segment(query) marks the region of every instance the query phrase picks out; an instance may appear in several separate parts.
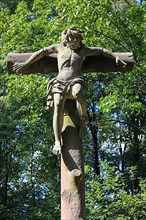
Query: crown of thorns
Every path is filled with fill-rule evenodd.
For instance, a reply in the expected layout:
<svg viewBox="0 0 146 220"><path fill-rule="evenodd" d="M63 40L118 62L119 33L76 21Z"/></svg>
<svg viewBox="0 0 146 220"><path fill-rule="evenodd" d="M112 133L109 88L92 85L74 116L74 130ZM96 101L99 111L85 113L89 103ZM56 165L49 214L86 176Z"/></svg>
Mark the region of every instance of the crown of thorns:
<svg viewBox="0 0 146 220"><path fill-rule="evenodd" d="M81 41L83 39L81 34L84 32L84 31L80 29L75 27L71 27L71 28L64 30L61 35L61 39L63 44L66 44L69 40L69 38L77 38Z"/></svg>

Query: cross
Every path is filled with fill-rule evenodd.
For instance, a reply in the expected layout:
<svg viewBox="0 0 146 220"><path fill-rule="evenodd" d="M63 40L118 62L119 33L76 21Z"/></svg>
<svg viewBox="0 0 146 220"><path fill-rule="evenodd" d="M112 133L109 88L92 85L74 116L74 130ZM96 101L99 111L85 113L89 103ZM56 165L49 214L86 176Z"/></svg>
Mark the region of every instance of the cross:
<svg viewBox="0 0 146 220"><path fill-rule="evenodd" d="M8 73L15 73L58 73L57 77L53 78L49 83L47 87L47 109L54 108L53 125L55 140L54 147L52 151L56 155L61 153L61 220L74 220L85 219L85 192L84 169L82 146L82 135L84 132L84 126L86 115L86 102L84 97L87 87L87 81L83 74L83 73L96 72L123 72L132 70L134 63L133 55L129 52L119 53L113 53L105 48L95 47L86 47L82 42L82 33L83 31L75 27L71 27L71 28L64 30L61 35L62 42L59 44L55 44L33 53L8 53Z"/></svg>

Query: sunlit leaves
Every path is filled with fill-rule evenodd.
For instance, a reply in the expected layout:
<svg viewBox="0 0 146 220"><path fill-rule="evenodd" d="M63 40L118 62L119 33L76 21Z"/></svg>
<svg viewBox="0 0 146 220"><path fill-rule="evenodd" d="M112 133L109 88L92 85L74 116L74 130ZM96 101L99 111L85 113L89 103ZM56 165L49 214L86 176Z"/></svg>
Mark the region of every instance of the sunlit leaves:
<svg viewBox="0 0 146 220"><path fill-rule="evenodd" d="M127 187L126 182L126 176L116 171L116 167L107 165L107 163L105 162L100 164L101 168L101 177L93 177L91 168L88 165L85 170L87 178L86 192L87 204L87 217L92 220L96 219L99 220L109 219L110 220L127 220L140 219L144 220L146 216L146 209L144 205L146 197L145 196L145 191L146 183L144 179L141 179L140 182L141 190L139 194L135 192L127 192L126 189ZM135 172L137 167L132 167L128 172L128 176L130 176L130 181L134 188L134 182L132 182L136 179Z"/></svg>
<svg viewBox="0 0 146 220"><path fill-rule="evenodd" d="M87 208L87 219L129 220L145 219L145 181L141 180L139 185L139 177L145 177L146 152L145 125L146 78L145 63L145 44L144 33L145 23L144 19L145 9L144 1L136 1L130 0L126 1L120 0L116 1L102 0L98 1L76 0L46 0L22 1L2 1L0 16L1 52L0 99L0 115L1 173L2 178L1 185L2 204L3 215L8 219L32 219L47 220L60 218L59 196L60 192L59 182L58 161L51 153L51 148L53 143L52 120L52 112L46 112L46 84L53 75L7 75L6 56L8 52L27 52L34 51L52 44L60 42L60 32L67 28L74 25L84 30L83 42L87 46L99 46L115 51L132 51L137 62L132 72L124 73L98 73L87 74L89 85L86 97L92 124L95 128L98 145L98 156L100 160L106 160L108 164L116 165L111 168L105 163L100 166L101 177L96 177L93 168L85 167L87 192L86 202ZM85 156L85 162L93 167L93 160L96 156L93 148L94 144L90 129L88 125L88 135L84 138ZM138 194L130 194L132 191Z"/></svg>

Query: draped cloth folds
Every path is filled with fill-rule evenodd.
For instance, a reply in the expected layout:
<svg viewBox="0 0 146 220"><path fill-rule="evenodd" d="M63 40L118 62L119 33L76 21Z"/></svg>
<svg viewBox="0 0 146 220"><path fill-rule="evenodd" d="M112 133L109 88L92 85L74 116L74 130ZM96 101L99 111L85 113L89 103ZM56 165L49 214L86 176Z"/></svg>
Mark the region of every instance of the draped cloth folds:
<svg viewBox="0 0 146 220"><path fill-rule="evenodd" d="M52 108L54 103L53 99L53 95L56 93L58 93L62 95L63 97L70 98L72 95L71 90L72 92L72 86L76 84L76 83L81 84L84 90L86 90L87 85L87 81L85 77L81 76L79 76L73 79L69 80L66 81L62 80L61 80L56 77L54 78L48 83L47 88L47 109L48 109Z"/></svg>

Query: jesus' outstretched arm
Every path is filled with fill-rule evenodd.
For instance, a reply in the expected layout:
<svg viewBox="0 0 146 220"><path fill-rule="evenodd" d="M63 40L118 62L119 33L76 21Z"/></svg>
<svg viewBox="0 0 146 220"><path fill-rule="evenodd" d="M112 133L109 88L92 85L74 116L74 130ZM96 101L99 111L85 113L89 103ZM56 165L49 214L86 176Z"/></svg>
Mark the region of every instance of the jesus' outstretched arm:
<svg viewBox="0 0 146 220"><path fill-rule="evenodd" d="M116 64L118 65L122 65L124 68L127 64L117 56L115 56L115 54L108 50L104 48L98 47L86 47L85 52L85 56L91 56L102 55L108 58L110 58L114 60L115 60Z"/></svg>
<svg viewBox="0 0 146 220"><path fill-rule="evenodd" d="M19 63L15 63L13 66L13 70L17 72L17 73L21 73L22 70L30 65L35 62L41 59L42 57L53 54L57 54L57 46L55 45L51 45L51 46L44 48L38 51L33 53L31 57L24 62Z"/></svg>

